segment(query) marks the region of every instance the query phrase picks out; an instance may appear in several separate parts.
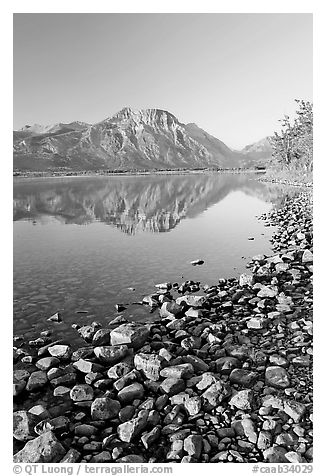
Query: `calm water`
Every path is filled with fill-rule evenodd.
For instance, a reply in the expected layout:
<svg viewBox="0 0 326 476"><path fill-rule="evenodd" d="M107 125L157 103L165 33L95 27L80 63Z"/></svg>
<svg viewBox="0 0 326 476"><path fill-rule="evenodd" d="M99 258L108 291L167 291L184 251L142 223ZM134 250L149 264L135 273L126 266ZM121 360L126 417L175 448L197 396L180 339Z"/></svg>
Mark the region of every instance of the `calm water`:
<svg viewBox="0 0 326 476"><path fill-rule="evenodd" d="M283 191L256 181L249 176L225 174L195 175L51 178L14 180L14 331L33 337L37 331L47 328L46 318L58 310L62 310L64 323L52 325L57 335L75 339L76 335L71 329L71 323L87 324L95 319L104 323L116 316L114 303L131 303L154 291L153 284L166 281L181 282L188 278L211 284L221 277L237 276L245 270L246 259L257 253L269 253L272 227L266 227L256 217L267 211L282 198ZM134 304L125 311L126 316L139 320L148 319L148 310ZM205 265L193 267L188 262L198 258L205 259ZM76 314L78 310L88 311L87 314ZM247 237L255 237L252 242Z"/></svg>

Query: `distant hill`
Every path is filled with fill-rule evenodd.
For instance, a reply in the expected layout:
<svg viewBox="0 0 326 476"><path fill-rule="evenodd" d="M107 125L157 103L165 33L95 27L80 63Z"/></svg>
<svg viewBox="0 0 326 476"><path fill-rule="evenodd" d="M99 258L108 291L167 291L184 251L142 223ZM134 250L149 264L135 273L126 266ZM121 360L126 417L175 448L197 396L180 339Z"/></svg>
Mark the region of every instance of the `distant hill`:
<svg viewBox="0 0 326 476"><path fill-rule="evenodd" d="M247 166L268 166L271 160L272 156L272 148L269 141L269 137L265 137L259 141L246 146L240 152L244 159L244 164Z"/></svg>
<svg viewBox="0 0 326 476"><path fill-rule="evenodd" d="M62 167L72 170L119 169L129 170L142 169L165 169L214 167L229 168L242 166L243 161L246 157L241 153L233 151L218 139L210 135L194 123L183 124L172 114L167 111L156 109L133 110L129 108L124 108L113 116L93 125L81 122L61 123L49 126L33 125L14 131L14 169L42 171Z"/></svg>

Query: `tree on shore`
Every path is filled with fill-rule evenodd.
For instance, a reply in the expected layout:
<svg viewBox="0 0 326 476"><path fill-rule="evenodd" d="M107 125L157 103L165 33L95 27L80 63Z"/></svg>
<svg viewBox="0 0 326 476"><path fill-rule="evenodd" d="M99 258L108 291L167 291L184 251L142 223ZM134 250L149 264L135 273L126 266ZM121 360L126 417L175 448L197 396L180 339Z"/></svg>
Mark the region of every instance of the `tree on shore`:
<svg viewBox="0 0 326 476"><path fill-rule="evenodd" d="M296 99L299 108L292 124L288 115L281 119L282 128L280 133L275 132L270 141L273 151L272 155L276 161L281 167L291 171L300 171L306 173L312 172L313 166L313 105L310 101L299 100Z"/></svg>

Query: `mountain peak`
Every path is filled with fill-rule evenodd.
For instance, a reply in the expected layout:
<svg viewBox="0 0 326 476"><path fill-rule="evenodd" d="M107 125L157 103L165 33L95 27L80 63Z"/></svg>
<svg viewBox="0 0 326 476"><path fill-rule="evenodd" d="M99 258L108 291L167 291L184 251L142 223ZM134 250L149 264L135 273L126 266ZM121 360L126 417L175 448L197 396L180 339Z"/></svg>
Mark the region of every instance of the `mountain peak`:
<svg viewBox="0 0 326 476"><path fill-rule="evenodd" d="M133 109L129 107L125 107L119 111L110 118L107 118L106 121L111 120L120 120L136 118L144 122L159 120L162 120L162 118L166 118L167 120L179 123L177 119L173 114L168 111L161 109L156 108L138 109Z"/></svg>
<svg viewBox="0 0 326 476"><path fill-rule="evenodd" d="M122 119L126 119L138 113L138 110L133 110L133 109L129 107L125 107L123 108L111 117L111 119L115 119L114 118L121 120Z"/></svg>
<svg viewBox="0 0 326 476"><path fill-rule="evenodd" d="M121 169L125 170L134 169L161 169L215 167L233 167L237 165L238 159L230 149L222 142L204 131L194 124L185 125L167 110L157 108L135 109L127 106L122 109L112 116L92 125L84 125L77 122L66 124L61 123L50 126L33 126L27 131L15 135L14 142L14 150L19 168L23 168L26 162L28 167L39 167L42 162L43 168L63 166L79 169ZM42 136L38 140L33 139L34 135ZM30 162L24 161L27 156Z"/></svg>

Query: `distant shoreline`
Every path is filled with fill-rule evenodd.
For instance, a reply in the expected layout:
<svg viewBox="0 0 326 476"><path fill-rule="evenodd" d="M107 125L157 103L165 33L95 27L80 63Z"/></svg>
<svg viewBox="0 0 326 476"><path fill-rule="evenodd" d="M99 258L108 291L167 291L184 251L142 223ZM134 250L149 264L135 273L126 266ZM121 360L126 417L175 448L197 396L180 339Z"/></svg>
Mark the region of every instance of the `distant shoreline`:
<svg viewBox="0 0 326 476"><path fill-rule="evenodd" d="M261 174L267 171L264 169L182 169L178 170L155 170L133 171L75 171L55 171L51 172L31 171L17 171L12 174L14 178L48 178L55 177L53 178L62 177L82 177L105 176L116 176L155 175L181 175L210 173L214 172L215 173L257 173Z"/></svg>

